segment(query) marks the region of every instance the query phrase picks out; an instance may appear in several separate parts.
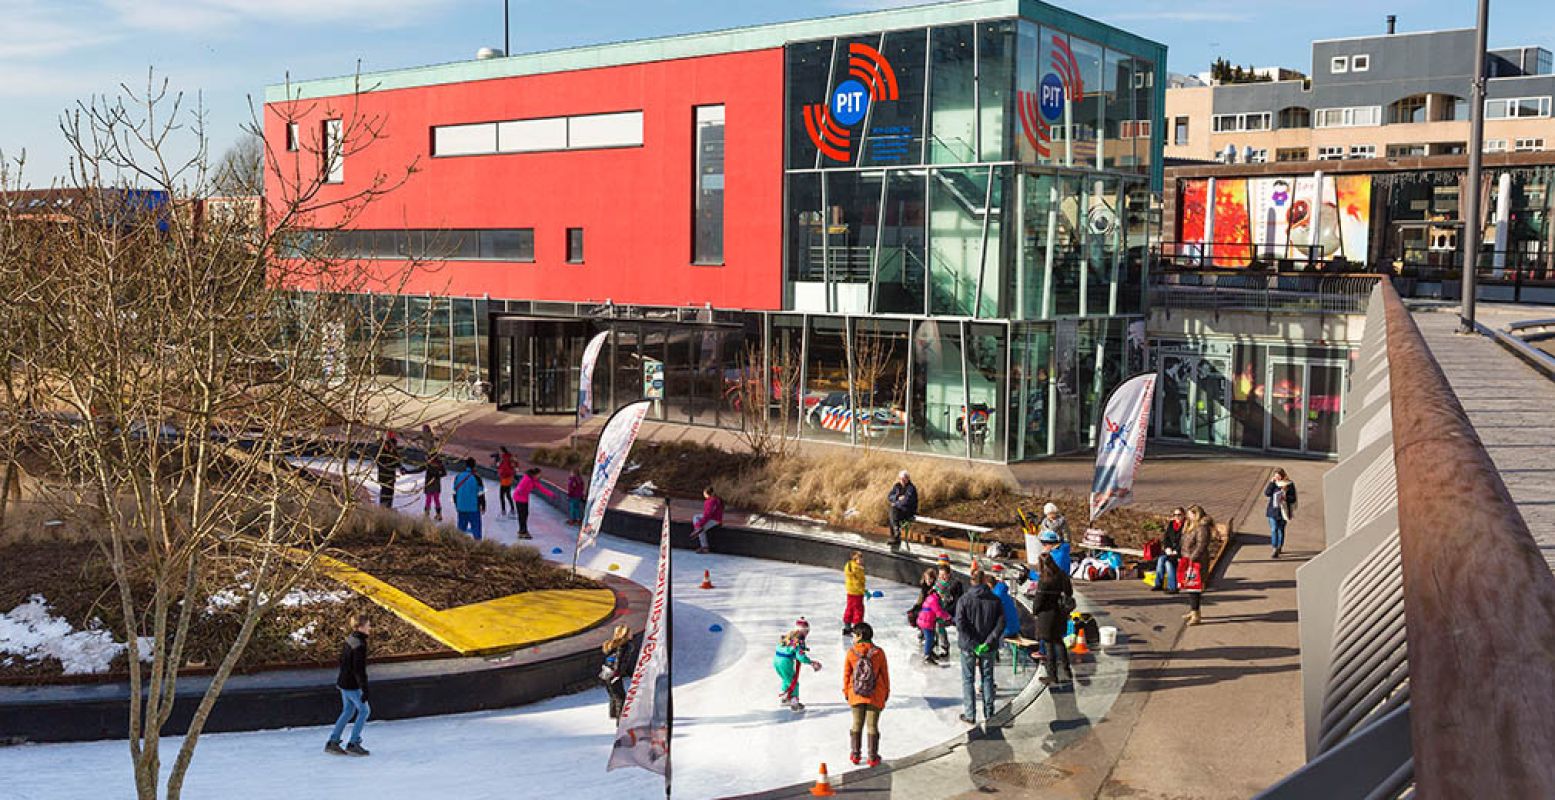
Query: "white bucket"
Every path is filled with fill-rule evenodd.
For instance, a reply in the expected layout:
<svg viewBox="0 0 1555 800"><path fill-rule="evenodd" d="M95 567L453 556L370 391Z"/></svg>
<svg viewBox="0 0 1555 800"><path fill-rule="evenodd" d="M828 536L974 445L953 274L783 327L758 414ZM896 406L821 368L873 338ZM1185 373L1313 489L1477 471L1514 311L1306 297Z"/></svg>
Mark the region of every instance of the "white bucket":
<svg viewBox="0 0 1555 800"><path fill-rule="evenodd" d="M1099 629L1101 645L1105 647L1113 646L1117 643L1118 633L1118 628L1111 626L1104 626Z"/></svg>
<svg viewBox="0 0 1555 800"><path fill-rule="evenodd" d="M1031 565L1037 565L1042 552L1038 536L1034 534L1026 533L1024 537L1027 561Z"/></svg>

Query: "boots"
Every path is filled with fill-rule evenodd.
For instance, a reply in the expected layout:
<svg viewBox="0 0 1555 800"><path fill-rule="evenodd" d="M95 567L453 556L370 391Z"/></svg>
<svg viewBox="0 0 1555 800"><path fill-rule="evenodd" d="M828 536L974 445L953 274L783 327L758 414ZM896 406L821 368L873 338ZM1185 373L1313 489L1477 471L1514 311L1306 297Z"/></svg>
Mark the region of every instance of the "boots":
<svg viewBox="0 0 1555 800"><path fill-rule="evenodd" d="M877 766L882 762L879 753L879 741L880 737L878 733L868 734L868 766L873 767Z"/></svg>
<svg viewBox="0 0 1555 800"><path fill-rule="evenodd" d="M855 765L859 765L862 761L860 752L862 731L850 731L850 762Z"/></svg>
<svg viewBox="0 0 1555 800"><path fill-rule="evenodd" d="M1187 618L1186 624L1190 626L1194 626L1201 623L1201 616L1198 610L1189 611Z"/></svg>

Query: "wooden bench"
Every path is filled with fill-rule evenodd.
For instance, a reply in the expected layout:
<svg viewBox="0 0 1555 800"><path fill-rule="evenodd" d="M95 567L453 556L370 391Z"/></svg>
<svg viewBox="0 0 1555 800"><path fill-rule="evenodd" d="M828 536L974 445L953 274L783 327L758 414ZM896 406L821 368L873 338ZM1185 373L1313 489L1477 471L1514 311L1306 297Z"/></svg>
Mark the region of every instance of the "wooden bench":
<svg viewBox="0 0 1555 800"><path fill-rule="evenodd" d="M1029 639L1018 635L1011 637L1005 637L1004 642L1009 648L1012 660L1012 668L1015 675L1021 672L1023 651L1030 648L1036 648L1039 644L1038 640Z"/></svg>
<svg viewBox="0 0 1555 800"><path fill-rule="evenodd" d="M989 533L992 528L919 515L903 525L903 541L915 541L925 544L937 544L921 534L913 535L910 530L917 525L922 524L929 527L960 531L966 533L972 555L976 557L975 548L978 536Z"/></svg>

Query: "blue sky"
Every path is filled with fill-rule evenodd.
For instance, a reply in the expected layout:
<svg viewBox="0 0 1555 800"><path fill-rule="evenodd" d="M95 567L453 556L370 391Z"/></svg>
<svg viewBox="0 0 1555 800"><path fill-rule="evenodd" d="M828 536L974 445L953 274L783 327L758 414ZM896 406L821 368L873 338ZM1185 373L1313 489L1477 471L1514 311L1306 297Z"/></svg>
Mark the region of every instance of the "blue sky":
<svg viewBox="0 0 1555 800"><path fill-rule="evenodd" d="M453 61L471 57L478 46L501 44L501 2L456 0L0 0L0 152L12 166L25 149L27 183L42 186L65 174L68 157L58 126L61 113L94 93L115 92L120 82L143 87L152 66L192 102L197 95L206 111L212 151L219 155L236 137L268 83L352 73L359 59L364 71ZM1307 71L1309 40L1381 33L1386 13L1398 14L1401 30L1430 30L1473 25L1473 0L1308 0L1304 2L1113 0L1097 4L1063 0L1057 4L1168 44L1172 71L1198 72L1218 55L1245 64L1290 66ZM917 4L919 0L594 0L511 0L513 50L522 52ZM1537 45L1555 48L1555 4L1545 0L1493 0L1490 46Z"/></svg>

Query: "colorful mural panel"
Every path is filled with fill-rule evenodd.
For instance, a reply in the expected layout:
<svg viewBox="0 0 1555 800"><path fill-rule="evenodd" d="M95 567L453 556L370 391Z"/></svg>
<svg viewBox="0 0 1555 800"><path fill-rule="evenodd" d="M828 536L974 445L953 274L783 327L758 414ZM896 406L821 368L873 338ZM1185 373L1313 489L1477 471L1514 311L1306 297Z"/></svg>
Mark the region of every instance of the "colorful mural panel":
<svg viewBox="0 0 1555 800"><path fill-rule="evenodd" d="M1324 260L1363 264L1367 261L1371 219L1371 177L1367 175L1324 176L1320 194L1313 176L1282 176L1262 178L1231 178L1215 180L1214 217L1208 218L1206 207L1208 179L1192 179L1181 182L1178 221L1180 255L1203 256L1213 240L1213 265L1219 268L1246 268L1257 262Z"/></svg>

